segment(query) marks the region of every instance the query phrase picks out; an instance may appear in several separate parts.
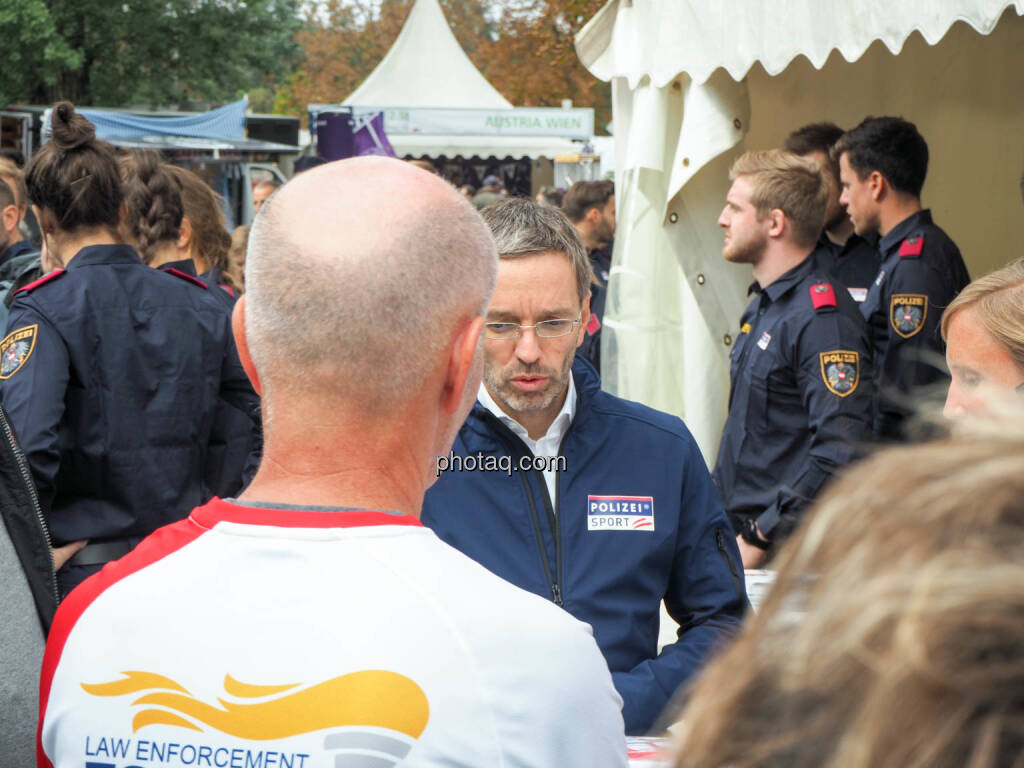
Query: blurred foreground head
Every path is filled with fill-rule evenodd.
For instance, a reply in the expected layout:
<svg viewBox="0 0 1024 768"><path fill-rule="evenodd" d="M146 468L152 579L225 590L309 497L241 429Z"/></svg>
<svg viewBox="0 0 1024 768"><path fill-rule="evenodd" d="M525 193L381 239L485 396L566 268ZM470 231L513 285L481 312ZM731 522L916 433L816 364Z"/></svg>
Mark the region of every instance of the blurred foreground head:
<svg viewBox="0 0 1024 768"><path fill-rule="evenodd" d="M683 714L685 732L678 767L783 768L991 768L1021 765L1024 752L1024 427L1024 412L1007 413L998 430L990 423L932 443L883 451L845 474L822 499L811 519L781 555L778 580L759 614L698 681Z"/></svg>
<svg viewBox="0 0 1024 768"><path fill-rule="evenodd" d="M435 380L459 328L485 311L494 286L498 260L492 236L472 206L443 179L398 160L368 156L326 164L295 177L264 204L250 231L246 263L245 338L268 408L299 400L331 402L333 408L357 408L364 414L393 415L403 404L427 396L426 383Z"/></svg>

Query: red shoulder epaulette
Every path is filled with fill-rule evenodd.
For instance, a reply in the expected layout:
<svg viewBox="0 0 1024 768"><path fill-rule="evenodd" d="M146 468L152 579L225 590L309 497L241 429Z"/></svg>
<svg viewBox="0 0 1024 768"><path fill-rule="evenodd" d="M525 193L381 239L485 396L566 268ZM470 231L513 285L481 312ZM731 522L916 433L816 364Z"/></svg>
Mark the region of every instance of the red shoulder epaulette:
<svg viewBox="0 0 1024 768"><path fill-rule="evenodd" d="M219 287L226 292L232 297L235 297L235 292L230 286L226 285L220 285Z"/></svg>
<svg viewBox="0 0 1024 768"><path fill-rule="evenodd" d="M19 289L15 293L16 295L25 292L29 292L39 287L44 284L53 280L65 274L66 270L64 269L57 269L34 281L27 284Z"/></svg>
<svg viewBox="0 0 1024 768"><path fill-rule="evenodd" d="M809 289L810 295L814 309L818 311L824 308L833 308L837 306L837 299L832 285L828 283L818 283L813 285Z"/></svg>
<svg viewBox="0 0 1024 768"><path fill-rule="evenodd" d="M207 285L197 278L175 268L168 268L162 271L190 282L204 289L208 289Z"/></svg>
<svg viewBox="0 0 1024 768"><path fill-rule="evenodd" d="M916 234L907 238L901 243L898 255L901 258L917 258L922 254L924 239L923 235Z"/></svg>

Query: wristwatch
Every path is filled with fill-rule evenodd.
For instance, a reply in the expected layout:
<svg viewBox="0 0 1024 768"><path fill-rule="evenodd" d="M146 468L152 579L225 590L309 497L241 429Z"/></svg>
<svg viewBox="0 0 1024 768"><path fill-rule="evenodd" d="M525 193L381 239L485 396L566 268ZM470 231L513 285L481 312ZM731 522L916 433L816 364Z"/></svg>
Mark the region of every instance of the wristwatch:
<svg viewBox="0 0 1024 768"><path fill-rule="evenodd" d="M771 542L763 540L759 534L755 518L745 518L742 523L740 533L742 539L746 542L762 550L768 550L771 546Z"/></svg>

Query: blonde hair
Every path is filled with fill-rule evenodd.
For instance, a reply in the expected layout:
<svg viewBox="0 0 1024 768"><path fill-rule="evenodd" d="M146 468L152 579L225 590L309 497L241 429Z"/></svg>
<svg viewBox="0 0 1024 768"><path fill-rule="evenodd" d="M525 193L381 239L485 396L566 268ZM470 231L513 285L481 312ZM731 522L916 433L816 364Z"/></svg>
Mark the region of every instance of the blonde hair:
<svg viewBox="0 0 1024 768"><path fill-rule="evenodd" d="M708 768L964 768L1024 765L1024 497L1024 431L1006 425L1024 423L1024 413L1012 413L1012 420L927 444L882 451L841 478L818 504L814 515L782 552L777 581L758 615L696 683L683 716L685 731L677 766Z"/></svg>
<svg viewBox="0 0 1024 768"><path fill-rule="evenodd" d="M0 157L0 179L6 180L15 195L16 199L15 205L19 208L19 213L23 215L29 203L26 183L24 173L17 165L14 161L6 157Z"/></svg>
<svg viewBox="0 0 1024 768"><path fill-rule="evenodd" d="M1020 259L1008 265L973 281L949 304L942 315L941 324L942 339L946 340L950 323L954 314L967 307L973 307L989 335L1007 351L1020 370L1024 371L1024 259Z"/></svg>
<svg viewBox="0 0 1024 768"><path fill-rule="evenodd" d="M817 164L812 160L785 151L773 150L747 152L735 160L730 170L730 181L740 177L749 177L751 184L750 200L759 219L763 219L774 209L781 210L790 221L797 241L802 245L811 245L816 241L822 231L829 194L829 185Z"/></svg>

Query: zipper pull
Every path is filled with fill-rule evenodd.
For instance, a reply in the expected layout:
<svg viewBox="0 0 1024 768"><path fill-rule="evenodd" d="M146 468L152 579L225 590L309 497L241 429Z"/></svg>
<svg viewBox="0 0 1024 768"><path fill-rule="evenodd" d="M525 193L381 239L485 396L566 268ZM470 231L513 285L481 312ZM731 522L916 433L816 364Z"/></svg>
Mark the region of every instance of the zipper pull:
<svg viewBox="0 0 1024 768"><path fill-rule="evenodd" d="M561 590L559 584L552 584L551 589L553 602L560 607L563 607L563 602Z"/></svg>

